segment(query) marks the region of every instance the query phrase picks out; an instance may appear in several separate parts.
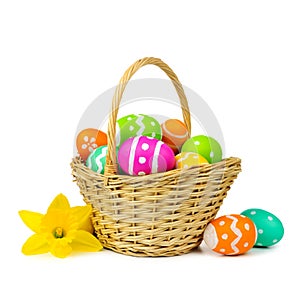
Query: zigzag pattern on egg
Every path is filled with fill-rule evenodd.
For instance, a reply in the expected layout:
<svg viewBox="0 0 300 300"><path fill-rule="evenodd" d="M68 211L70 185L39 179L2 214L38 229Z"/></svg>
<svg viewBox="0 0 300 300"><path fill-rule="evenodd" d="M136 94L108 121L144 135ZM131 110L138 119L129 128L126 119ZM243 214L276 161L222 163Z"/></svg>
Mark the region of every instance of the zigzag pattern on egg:
<svg viewBox="0 0 300 300"><path fill-rule="evenodd" d="M116 144L117 148L121 146L126 140L132 137L139 136L147 136L155 138L161 141L162 135L162 130L158 121L154 118L150 116L142 114L135 115L131 114L123 117L117 120L116 127L117 131L116 138Z"/></svg>
<svg viewBox="0 0 300 300"><path fill-rule="evenodd" d="M218 218L209 223L204 233L204 240L209 248L216 252L227 255L235 255L244 253L251 249L254 245L257 237L256 228L254 224L250 219L246 217L241 215L232 214L224 216Z"/></svg>
<svg viewBox="0 0 300 300"><path fill-rule="evenodd" d="M104 148L103 149L103 150L101 154L95 158L95 162L98 168L98 173L102 173L104 171L104 167L105 165L103 161L103 159L106 159L107 151L107 147L106 147Z"/></svg>
<svg viewBox="0 0 300 300"><path fill-rule="evenodd" d="M237 246L241 239L243 235L242 235L241 231L237 226L238 219L236 217L232 216L228 216L226 217L232 219L232 222L230 226L231 230L236 234L236 238L232 241L231 246L231 247L235 254L239 252L239 248Z"/></svg>
<svg viewBox="0 0 300 300"><path fill-rule="evenodd" d="M107 145L99 147L92 152L89 156L86 162L86 166L96 172L100 174L104 174L104 169L106 162L106 157L108 149Z"/></svg>
<svg viewBox="0 0 300 300"><path fill-rule="evenodd" d="M138 117L135 122L139 127L139 128L136 134L138 136L142 135L145 130L145 126L146 127L143 122L144 116L142 115L138 115ZM154 135L155 137L155 132Z"/></svg>

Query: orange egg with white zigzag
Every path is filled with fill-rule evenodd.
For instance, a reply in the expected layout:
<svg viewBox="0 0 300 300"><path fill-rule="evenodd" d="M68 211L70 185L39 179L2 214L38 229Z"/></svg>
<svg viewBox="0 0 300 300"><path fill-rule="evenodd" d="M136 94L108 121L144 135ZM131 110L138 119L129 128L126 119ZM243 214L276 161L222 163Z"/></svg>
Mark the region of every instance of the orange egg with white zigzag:
<svg viewBox="0 0 300 300"><path fill-rule="evenodd" d="M237 255L245 253L251 249L254 245L256 241L257 235L256 229L255 225L251 219L242 215L234 214L225 215L215 219L209 223L206 229L205 229L203 238L208 247L212 250L218 253L226 255Z"/></svg>

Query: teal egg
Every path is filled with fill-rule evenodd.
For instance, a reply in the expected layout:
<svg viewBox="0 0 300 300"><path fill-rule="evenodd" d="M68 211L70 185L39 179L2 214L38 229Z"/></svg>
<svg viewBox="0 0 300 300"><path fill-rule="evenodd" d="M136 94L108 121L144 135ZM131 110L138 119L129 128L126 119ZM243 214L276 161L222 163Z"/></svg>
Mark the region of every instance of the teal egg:
<svg viewBox="0 0 300 300"><path fill-rule="evenodd" d="M197 153L204 157L209 163L214 163L218 162L222 160L222 149L220 145L214 138L203 135L199 135L194 137L193 137L186 141L183 145L181 149L181 152L192 152Z"/></svg>
<svg viewBox="0 0 300 300"><path fill-rule="evenodd" d="M257 231L257 239L255 245L257 247L267 247L272 246L278 243L282 238L284 234L284 228L281 221L273 214L265 210L256 208L251 208L253 209L248 209L242 212L241 214L251 219L254 223L256 227Z"/></svg>
<svg viewBox="0 0 300 300"><path fill-rule="evenodd" d="M116 144L117 150L121 146L123 142L132 137L139 136L145 136L152 137L161 141L162 137L162 130L159 122L154 118L150 116L142 114L135 115L131 114L120 118L117 122Z"/></svg>
<svg viewBox="0 0 300 300"><path fill-rule="evenodd" d="M107 149L108 149L107 145L105 145L95 149L89 156L86 162L86 166L95 172L99 173L100 174L104 174L104 170L106 162Z"/></svg>

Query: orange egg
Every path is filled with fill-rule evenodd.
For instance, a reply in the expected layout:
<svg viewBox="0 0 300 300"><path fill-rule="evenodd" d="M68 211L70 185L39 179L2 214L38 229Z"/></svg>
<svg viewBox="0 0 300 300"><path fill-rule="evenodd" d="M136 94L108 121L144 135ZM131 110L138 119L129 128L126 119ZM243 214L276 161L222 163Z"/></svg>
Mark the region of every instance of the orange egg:
<svg viewBox="0 0 300 300"><path fill-rule="evenodd" d="M245 253L253 247L256 241L257 235L256 229L255 225L251 219L242 215L233 214L229 215L222 216L210 222L204 232L203 238L208 247L212 250L219 253L226 255L236 255Z"/></svg>
<svg viewBox="0 0 300 300"><path fill-rule="evenodd" d="M188 168L192 166L196 166L202 164L208 164L208 161L202 156L196 153L190 152L182 152L178 154L177 154L175 158L176 160L176 168Z"/></svg>
<svg viewBox="0 0 300 300"><path fill-rule="evenodd" d="M80 156L85 162L86 160L90 154L92 152L97 148L104 145L107 145L107 134L97 129L92 128L88 128L83 130L77 135L76 143L77 149Z"/></svg>
<svg viewBox="0 0 300 300"><path fill-rule="evenodd" d="M184 123L177 119L169 119L165 121L165 122L161 124L162 132L163 138L162 136L162 141L168 145L170 147L171 147L175 154L179 153L182 145L189 139L189 134L187 129Z"/></svg>

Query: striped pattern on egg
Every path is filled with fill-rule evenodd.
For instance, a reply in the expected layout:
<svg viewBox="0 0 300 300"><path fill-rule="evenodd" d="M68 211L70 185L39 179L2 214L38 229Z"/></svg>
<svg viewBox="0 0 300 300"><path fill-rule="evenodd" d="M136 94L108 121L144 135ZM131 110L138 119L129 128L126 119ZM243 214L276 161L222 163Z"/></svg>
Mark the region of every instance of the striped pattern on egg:
<svg viewBox="0 0 300 300"><path fill-rule="evenodd" d="M89 156L86 162L86 166L92 170L100 174L104 174L104 170L106 162L106 157L108 148L106 144L105 146L103 146L99 147L92 152Z"/></svg>
<svg viewBox="0 0 300 300"><path fill-rule="evenodd" d="M189 133L184 123L177 119L169 119L167 120L161 124L162 132L162 141L166 143L173 150L175 154L179 154L182 145L189 139Z"/></svg>
<svg viewBox="0 0 300 300"><path fill-rule="evenodd" d="M123 143L120 148L118 154L118 161L121 168L126 174L133 175L145 175L153 173L164 172L173 169L175 165L175 157L172 149L167 145L161 141L151 137L141 136L130 138Z"/></svg>
<svg viewBox="0 0 300 300"><path fill-rule="evenodd" d="M208 247L212 250L218 253L226 255L236 255L245 253L253 247L256 241L257 236L255 224L247 217L240 215L234 214L222 216L210 222L204 232L203 238Z"/></svg>
<svg viewBox="0 0 300 300"><path fill-rule="evenodd" d="M116 127L116 145L118 149L128 138L138 136L147 136L155 138L161 141L162 135L162 130L160 125L158 121L153 117L142 114L135 115L131 114L117 120Z"/></svg>

